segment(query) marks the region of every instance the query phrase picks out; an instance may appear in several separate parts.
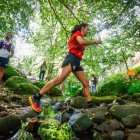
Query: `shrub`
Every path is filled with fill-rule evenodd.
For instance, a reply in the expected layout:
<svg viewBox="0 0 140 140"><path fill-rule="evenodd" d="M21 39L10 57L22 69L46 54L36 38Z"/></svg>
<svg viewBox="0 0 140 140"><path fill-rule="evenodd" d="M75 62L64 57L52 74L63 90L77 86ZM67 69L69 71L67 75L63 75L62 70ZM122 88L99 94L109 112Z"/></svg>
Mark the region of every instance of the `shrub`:
<svg viewBox="0 0 140 140"><path fill-rule="evenodd" d="M129 88L128 89L128 94L131 94L140 93L140 81L135 80L133 81L132 81Z"/></svg>
<svg viewBox="0 0 140 140"><path fill-rule="evenodd" d="M106 95L114 95L123 94L127 93L128 83L126 79L124 78L122 74L117 74L108 78L104 81L103 82L99 87L98 86L97 93L95 94L103 96Z"/></svg>

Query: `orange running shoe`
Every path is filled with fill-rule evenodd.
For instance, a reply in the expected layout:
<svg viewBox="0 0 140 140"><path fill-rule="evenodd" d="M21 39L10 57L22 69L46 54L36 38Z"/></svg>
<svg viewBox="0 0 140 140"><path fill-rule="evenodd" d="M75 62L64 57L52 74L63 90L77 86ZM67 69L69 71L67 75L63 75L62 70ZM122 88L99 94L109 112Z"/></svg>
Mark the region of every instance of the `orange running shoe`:
<svg viewBox="0 0 140 140"><path fill-rule="evenodd" d="M38 112L38 113L42 111L42 108L40 106L40 100L35 98L34 96L30 96L28 99L31 106L34 111Z"/></svg>

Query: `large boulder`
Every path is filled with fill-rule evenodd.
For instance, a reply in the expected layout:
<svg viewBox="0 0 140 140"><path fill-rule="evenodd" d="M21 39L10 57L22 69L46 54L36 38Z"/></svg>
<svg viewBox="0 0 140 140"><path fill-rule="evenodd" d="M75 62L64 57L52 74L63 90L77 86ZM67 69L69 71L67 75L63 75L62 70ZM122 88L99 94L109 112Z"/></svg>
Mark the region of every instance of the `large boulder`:
<svg viewBox="0 0 140 140"><path fill-rule="evenodd" d="M29 83L28 80L21 76L11 76L7 81L6 79L5 85L9 88L13 89L16 88L17 84L24 83Z"/></svg>
<svg viewBox="0 0 140 140"><path fill-rule="evenodd" d="M22 95L27 95L34 94L38 92L39 92L39 88L34 85L30 83L20 83L19 85L18 83L15 89L13 89L14 93Z"/></svg>
<svg viewBox="0 0 140 140"><path fill-rule="evenodd" d="M94 123L99 124L104 123L102 122L106 121L106 119L105 114L101 112L97 112L97 113L93 115L92 119Z"/></svg>
<svg viewBox="0 0 140 140"><path fill-rule="evenodd" d="M5 81L12 76L19 76L26 77L22 72L17 69L10 66L6 67L8 68L5 68L3 79Z"/></svg>
<svg viewBox="0 0 140 140"><path fill-rule="evenodd" d="M121 120L121 119L133 114L140 115L140 106L138 105L115 105L110 108L110 113L116 118L120 120Z"/></svg>
<svg viewBox="0 0 140 140"><path fill-rule="evenodd" d="M138 115L133 114L131 115L130 115L122 119L123 124L127 127L132 128L130 127L135 127L140 124L140 116Z"/></svg>

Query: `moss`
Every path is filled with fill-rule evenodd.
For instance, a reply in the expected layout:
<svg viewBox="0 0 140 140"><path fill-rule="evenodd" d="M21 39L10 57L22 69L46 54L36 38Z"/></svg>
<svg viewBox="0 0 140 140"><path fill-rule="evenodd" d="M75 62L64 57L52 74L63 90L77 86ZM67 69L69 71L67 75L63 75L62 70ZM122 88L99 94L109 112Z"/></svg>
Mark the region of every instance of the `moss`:
<svg viewBox="0 0 140 140"><path fill-rule="evenodd" d="M55 87L51 89L48 93L49 96L62 96L62 91L57 87Z"/></svg>
<svg viewBox="0 0 140 140"><path fill-rule="evenodd" d="M33 83L33 84L39 88L43 88L43 87L45 84L45 82L43 81L37 81Z"/></svg>
<svg viewBox="0 0 140 140"><path fill-rule="evenodd" d="M17 94L24 95L28 95L33 94L39 91L39 88L34 85L30 83L19 83L21 84L17 84L16 86L17 87L12 90Z"/></svg>
<svg viewBox="0 0 140 140"><path fill-rule="evenodd" d="M6 67L8 68L5 68L4 76L3 77L4 82L5 81L12 76L21 76L26 77L23 73L15 68L14 68L10 66Z"/></svg>
<svg viewBox="0 0 140 140"><path fill-rule="evenodd" d="M106 103L107 104L111 103L115 100L118 100L120 98L116 96L103 96L101 97L93 96L93 100L94 104L99 105L102 103Z"/></svg>
<svg viewBox="0 0 140 140"><path fill-rule="evenodd" d="M22 83L30 83L27 81L28 80L23 77L19 76L14 76L10 77L7 81L6 79L5 85L10 88L12 89L16 88L17 84Z"/></svg>

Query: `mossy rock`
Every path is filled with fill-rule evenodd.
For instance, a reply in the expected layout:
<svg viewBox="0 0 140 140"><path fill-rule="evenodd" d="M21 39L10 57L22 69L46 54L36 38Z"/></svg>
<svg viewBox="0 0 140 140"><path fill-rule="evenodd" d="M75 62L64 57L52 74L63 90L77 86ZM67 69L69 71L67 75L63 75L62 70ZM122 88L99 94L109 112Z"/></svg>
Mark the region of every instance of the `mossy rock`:
<svg viewBox="0 0 140 140"><path fill-rule="evenodd" d="M16 88L13 89L14 93L22 95L26 95L35 94L37 92L39 92L39 88L36 86L30 83L21 83L19 84L16 85Z"/></svg>
<svg viewBox="0 0 140 140"><path fill-rule="evenodd" d="M17 85L17 84L22 83L29 83L28 80L21 76L13 76L11 77L7 80L6 80L5 84L8 88L13 89L15 89Z"/></svg>
<svg viewBox="0 0 140 140"><path fill-rule="evenodd" d="M26 76L20 71L15 68L14 68L10 66L6 67L8 68L5 68L3 79L5 81L12 76L21 76L26 78Z"/></svg>
<svg viewBox="0 0 140 140"><path fill-rule="evenodd" d="M71 100L71 104L73 107L80 108L87 108L87 102L86 98L81 96L76 96L78 97L72 97Z"/></svg>
<svg viewBox="0 0 140 140"><path fill-rule="evenodd" d="M115 105L110 108L110 113L117 119L121 120L121 119L133 114L140 115L140 106L138 105Z"/></svg>
<svg viewBox="0 0 140 140"><path fill-rule="evenodd" d="M50 96L62 96L62 91L57 87L55 87L51 89L47 94Z"/></svg>
<svg viewBox="0 0 140 140"><path fill-rule="evenodd" d="M104 97L93 96L93 101L95 105L100 105L102 103L106 103L107 104L111 103L115 100L118 100L120 98L116 96L102 96Z"/></svg>
<svg viewBox="0 0 140 140"><path fill-rule="evenodd" d="M43 88L45 84L45 82L43 81L37 81L33 83L33 84L39 88Z"/></svg>

